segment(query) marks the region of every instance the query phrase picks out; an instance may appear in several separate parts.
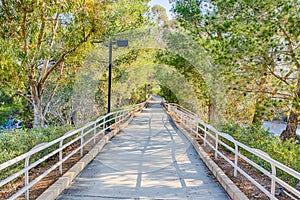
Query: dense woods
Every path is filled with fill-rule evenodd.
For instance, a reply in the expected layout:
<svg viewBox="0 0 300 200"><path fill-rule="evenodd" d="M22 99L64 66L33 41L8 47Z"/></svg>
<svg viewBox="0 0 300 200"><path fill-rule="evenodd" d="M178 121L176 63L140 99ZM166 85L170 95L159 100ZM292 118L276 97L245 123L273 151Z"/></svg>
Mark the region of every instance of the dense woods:
<svg viewBox="0 0 300 200"><path fill-rule="evenodd" d="M167 100L177 102L202 115L203 119L217 125L227 121L243 122L255 124L259 126L266 120L287 118L287 126L281 135L281 139L296 138L296 129L298 124L300 86L299 35L300 31L299 8L299 0L281 1L241 1L172 0L174 19L169 19L164 8L158 5L149 8L148 1L137 0L103 1L16 1L2 0L0 4L0 51L1 123L6 122L10 115L15 115L35 127L43 127L47 125L63 125L80 123L96 115L105 113L107 90L107 69L108 49L107 44L110 39L129 39L129 47L123 50L114 48L113 89L112 103L115 108L143 101L151 94L164 96Z"/></svg>
<svg viewBox="0 0 300 200"><path fill-rule="evenodd" d="M120 1L116 2L100 1L13 1L1 0L0 14L1 46L0 50L1 56L0 80L1 84L28 101L28 104L32 107L34 127L43 127L45 124L46 116L53 99L62 84L73 84L72 80L69 79L83 63L86 55L92 47L92 40L103 40L104 37L109 37L116 33L131 29L138 28L144 24L143 14L147 11L147 2L141 1Z"/></svg>
<svg viewBox="0 0 300 200"><path fill-rule="evenodd" d="M223 88L224 92L222 95L226 101L219 101L220 105L216 106L227 109L222 113L227 119L234 117L244 118L257 124L261 124L263 120L270 120L278 118L282 115L286 115L288 119L286 128L281 135L281 139L291 138L295 138L299 115L299 72L300 68L299 61L299 35L300 31L299 27L299 1L295 0L287 1L219 1L193 0L187 1L173 0L176 18L189 34L202 45L213 59L213 63L216 77L224 83ZM239 107L242 111L237 113Z"/></svg>

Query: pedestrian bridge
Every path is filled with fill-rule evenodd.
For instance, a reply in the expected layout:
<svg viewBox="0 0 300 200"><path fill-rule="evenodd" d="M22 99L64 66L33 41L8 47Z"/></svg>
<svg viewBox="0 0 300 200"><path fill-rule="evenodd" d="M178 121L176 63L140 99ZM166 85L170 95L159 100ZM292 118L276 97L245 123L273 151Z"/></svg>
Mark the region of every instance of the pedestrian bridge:
<svg viewBox="0 0 300 200"><path fill-rule="evenodd" d="M9 199L23 198L30 199L30 189L52 171L57 170L62 174L61 178L46 190L38 199L57 199L61 200L94 199L222 199L248 199L211 159L205 152L202 147L206 147L212 149L215 158L222 158L231 165L234 176L244 176L261 190L269 199L278 199L278 190L284 188L284 193L289 198L300 199L300 192L276 176L276 170L280 169L300 180L300 173L293 170L272 159L263 152L249 147L234 140L230 135L219 132L211 126L198 119L196 115L175 104L165 104L160 101L149 101L124 110L112 113L108 116L101 117L77 130L68 132L62 137L48 143L41 144L27 153L0 165L0 171L4 170L23 160L25 161L25 168L0 181L0 188L25 173L24 186ZM270 184L266 187L246 173L239 165L241 159L259 170L268 177ZM29 179L29 171L52 156L57 156L57 162L49 169L33 180ZM270 163L271 167L270 171L259 166L241 153L241 148ZM84 157L67 172L63 174L62 169L64 162L76 153L80 153ZM54 150L47 155L33 161L30 157L52 146L56 146ZM78 148L68 154L63 150L74 143L78 144ZM233 160L225 156L220 150L225 148L233 154ZM84 150L86 145L93 145L92 149L84 156ZM200 139L202 146L198 142L195 138Z"/></svg>
<svg viewBox="0 0 300 200"><path fill-rule="evenodd" d="M141 198L160 199L228 199L226 192L218 183L213 181L213 177L209 175L209 171L199 157L193 147L183 134L177 129L159 103L150 103L148 107L142 112L137 114L129 125L120 131L120 134L113 138L86 168L82 172L74 181L69 188L62 193L58 198L59 200L80 199L137 199Z"/></svg>

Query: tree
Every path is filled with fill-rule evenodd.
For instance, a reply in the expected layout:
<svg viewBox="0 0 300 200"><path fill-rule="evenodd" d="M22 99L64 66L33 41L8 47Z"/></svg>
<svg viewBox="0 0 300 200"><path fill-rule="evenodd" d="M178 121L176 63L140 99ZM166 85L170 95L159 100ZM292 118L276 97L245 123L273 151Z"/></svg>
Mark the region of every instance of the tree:
<svg viewBox="0 0 300 200"><path fill-rule="evenodd" d="M1 33L0 41L1 43L0 52L2 56L0 62L0 83L1 83L26 99L32 104L34 112L34 126L44 126L45 118L52 100L56 93L60 82L63 80L66 68L75 68L79 65L73 63L82 61L85 55L91 47L90 41L94 38L101 39L104 35L108 36L114 33L114 31L121 31L129 27L132 28L140 26L144 22L142 14L146 11L146 4L143 0L129 1L122 1L118 2L124 7L119 8L117 2L97 1L33 1L12 1L2 0L0 7L0 29ZM124 20L123 15L125 6L130 7L129 11L133 12L133 5L137 5L140 10L136 10L129 19ZM109 15L115 10L117 14ZM116 26L111 25L117 22ZM110 21L114 18L114 22Z"/></svg>
<svg viewBox="0 0 300 200"><path fill-rule="evenodd" d="M188 2L179 0L174 0L175 4L174 10L182 24L209 51L214 60L215 64L221 66L220 71L223 77L233 83L240 82L243 84L232 84L231 89L258 94L256 104L264 103L266 98L284 99L284 101L290 102L290 113L286 130L282 133L281 138L284 140L288 138L295 138L299 112L300 78L299 56L299 1L295 0L287 1L243 1L224 1L218 0L214 1L194 0ZM262 107L257 104L256 108ZM259 112L258 108L255 112Z"/></svg>
<svg viewBox="0 0 300 200"><path fill-rule="evenodd" d="M168 17L166 13L166 9L163 7L159 5L154 5L151 9L151 14L154 21L156 25L161 26L165 25L168 21Z"/></svg>

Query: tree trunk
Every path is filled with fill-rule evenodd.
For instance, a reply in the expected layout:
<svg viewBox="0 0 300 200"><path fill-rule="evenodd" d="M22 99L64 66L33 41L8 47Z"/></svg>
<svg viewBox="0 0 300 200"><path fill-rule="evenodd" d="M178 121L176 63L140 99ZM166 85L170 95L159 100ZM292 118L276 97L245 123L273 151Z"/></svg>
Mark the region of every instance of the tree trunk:
<svg viewBox="0 0 300 200"><path fill-rule="evenodd" d="M289 116L286 128L281 134L280 137L281 140L284 141L291 138L296 138L296 132L298 124L298 114L293 111L292 110Z"/></svg>
<svg viewBox="0 0 300 200"><path fill-rule="evenodd" d="M30 88L32 96L32 102L34 114L34 118L33 127L44 127L44 118L43 114L42 97L41 92L37 86L37 85L34 79L33 79L31 75L29 78L30 82Z"/></svg>
<svg viewBox="0 0 300 200"><path fill-rule="evenodd" d="M36 101L38 102L35 101L33 105L34 109L34 122L33 127L44 127L44 123L43 108L41 102L41 100Z"/></svg>
<svg viewBox="0 0 300 200"><path fill-rule="evenodd" d="M208 119L210 123L214 123L217 122L216 106L216 103L214 99L210 98L208 108Z"/></svg>
<svg viewBox="0 0 300 200"><path fill-rule="evenodd" d="M290 52L291 57L293 62L297 68L298 74L296 87L295 96L293 100L293 104L292 107L288 120L286 129L281 133L280 138L284 141L291 138L296 139L297 136L296 133L297 128L298 124L299 108L300 88L300 64L298 59L300 59L295 55L297 55L296 50L294 50L293 46L293 42L291 37L290 36L286 31L284 28L280 27L288 42L288 49Z"/></svg>
<svg viewBox="0 0 300 200"><path fill-rule="evenodd" d="M76 126L77 124L78 117L77 116L77 110L76 109L72 112L71 121L71 125L72 125Z"/></svg>
<svg viewBox="0 0 300 200"><path fill-rule="evenodd" d="M294 100L293 104L288 120L286 128L281 134L280 137L282 141L284 141L291 138L296 139L297 136L296 133L297 128L298 124L298 120L299 112L298 112L300 92L300 74L297 81L297 89L298 87L296 94L295 94L296 96Z"/></svg>

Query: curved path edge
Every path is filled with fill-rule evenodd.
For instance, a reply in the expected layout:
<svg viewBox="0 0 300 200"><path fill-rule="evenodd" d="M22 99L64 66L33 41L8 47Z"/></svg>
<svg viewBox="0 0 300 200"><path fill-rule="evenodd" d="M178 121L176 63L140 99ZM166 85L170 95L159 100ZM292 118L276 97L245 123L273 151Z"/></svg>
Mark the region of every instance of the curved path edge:
<svg viewBox="0 0 300 200"><path fill-rule="evenodd" d="M173 122L176 126L185 136L191 143L198 154L208 168L213 174L231 198L231 199L236 200L248 200L248 198L232 181L222 170L208 155L199 144L196 139L192 136L184 129L174 120L173 119L171 115L169 115Z"/></svg>
<svg viewBox="0 0 300 200"><path fill-rule="evenodd" d="M120 129L128 125L132 120L134 115L132 115L126 122L120 125L115 129L109 133L104 136L91 150L72 167L55 182L36 199L39 200L55 200L72 182L81 171L96 157L98 153L102 151L103 147L115 136L119 133Z"/></svg>

